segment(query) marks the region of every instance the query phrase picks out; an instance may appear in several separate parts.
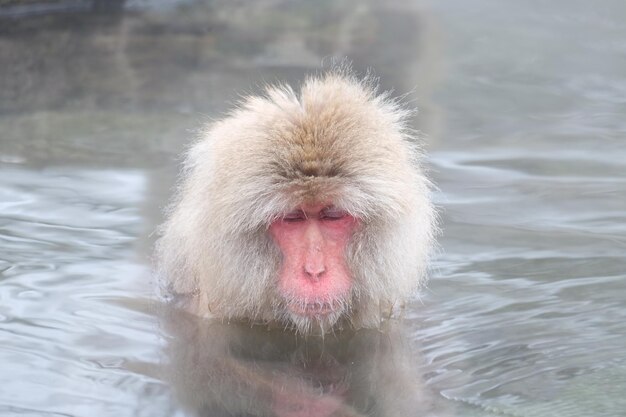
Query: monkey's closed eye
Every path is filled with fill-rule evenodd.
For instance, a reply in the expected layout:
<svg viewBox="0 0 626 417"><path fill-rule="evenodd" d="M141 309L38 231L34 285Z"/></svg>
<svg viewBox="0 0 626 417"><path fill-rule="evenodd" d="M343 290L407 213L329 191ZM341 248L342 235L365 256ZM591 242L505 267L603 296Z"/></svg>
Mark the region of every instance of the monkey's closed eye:
<svg viewBox="0 0 626 417"><path fill-rule="evenodd" d="M295 211L287 213L283 216L282 220L286 222L296 222L303 221L307 218L304 212L300 210L296 211Z"/></svg>
<svg viewBox="0 0 626 417"><path fill-rule="evenodd" d="M343 218L347 216L347 213L343 210L333 207L328 207L321 212L320 218L323 220L330 220L330 221L343 219Z"/></svg>

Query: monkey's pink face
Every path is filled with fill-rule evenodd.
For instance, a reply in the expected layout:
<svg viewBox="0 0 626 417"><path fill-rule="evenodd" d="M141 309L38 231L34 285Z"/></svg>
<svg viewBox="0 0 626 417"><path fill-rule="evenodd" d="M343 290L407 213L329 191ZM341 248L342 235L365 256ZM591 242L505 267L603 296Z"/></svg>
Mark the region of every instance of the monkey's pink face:
<svg viewBox="0 0 626 417"><path fill-rule="evenodd" d="M281 250L283 258L279 275L278 290L285 300L290 314L298 317L322 319L334 315L333 323L344 308L352 286L352 279L345 261L346 249L349 240L359 221L343 211L328 205L319 205L304 205L288 213L270 225L270 234Z"/></svg>

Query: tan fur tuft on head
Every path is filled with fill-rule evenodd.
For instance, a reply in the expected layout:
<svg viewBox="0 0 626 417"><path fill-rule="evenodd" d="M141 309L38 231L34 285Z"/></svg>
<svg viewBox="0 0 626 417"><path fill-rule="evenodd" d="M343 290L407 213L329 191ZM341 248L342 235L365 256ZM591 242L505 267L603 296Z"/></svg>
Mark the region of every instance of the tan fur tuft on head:
<svg viewBox="0 0 626 417"><path fill-rule="evenodd" d="M200 139L188 152L177 197L170 208L157 245L158 268L168 293L182 300L185 307L200 315L268 321L282 320L282 301L274 288L282 256L267 232L270 223L298 205L314 201L331 202L359 220L361 225L349 244L347 259L354 281L348 322L357 327L379 325L383 308L400 304L424 281L436 226L436 215L430 200L430 188L421 168L418 147L406 124L407 111L386 94L379 94L371 82L359 80L345 71L336 71L306 80L298 94L286 86L268 87L264 96L249 96L225 118L208 126Z"/></svg>

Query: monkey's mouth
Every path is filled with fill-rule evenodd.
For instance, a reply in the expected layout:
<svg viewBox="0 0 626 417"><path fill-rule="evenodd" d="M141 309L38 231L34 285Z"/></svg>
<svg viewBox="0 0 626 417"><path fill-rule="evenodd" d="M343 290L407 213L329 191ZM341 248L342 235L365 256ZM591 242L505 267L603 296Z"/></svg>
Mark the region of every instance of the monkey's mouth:
<svg viewBox="0 0 626 417"><path fill-rule="evenodd" d="M331 330L345 313L347 306L345 301L339 299L311 301L302 299L293 298L285 304L285 312L288 315L287 320L294 326L296 330L304 334L323 334Z"/></svg>
<svg viewBox="0 0 626 417"><path fill-rule="evenodd" d="M310 318L319 317L323 317L327 316L332 313L337 312L340 308L339 303L323 302L313 302L311 303L291 303L287 306L290 312L299 316L310 317Z"/></svg>

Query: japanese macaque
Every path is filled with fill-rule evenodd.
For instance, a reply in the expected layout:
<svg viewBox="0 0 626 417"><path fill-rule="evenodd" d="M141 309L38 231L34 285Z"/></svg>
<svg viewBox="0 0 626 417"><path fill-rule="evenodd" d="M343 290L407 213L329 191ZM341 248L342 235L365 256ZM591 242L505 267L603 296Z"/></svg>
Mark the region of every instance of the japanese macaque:
<svg viewBox="0 0 626 417"><path fill-rule="evenodd" d="M209 125L187 154L177 196L170 208L157 245L158 266L166 293L186 310L201 316L274 324L305 333L323 333L340 328L377 327L424 282L435 229L435 213L430 198L429 183L421 168L419 147L407 124L408 111L385 93L379 94L372 80L360 80L346 71L336 70L307 80L298 93L286 86L268 87L263 96L249 96L224 118Z"/></svg>

